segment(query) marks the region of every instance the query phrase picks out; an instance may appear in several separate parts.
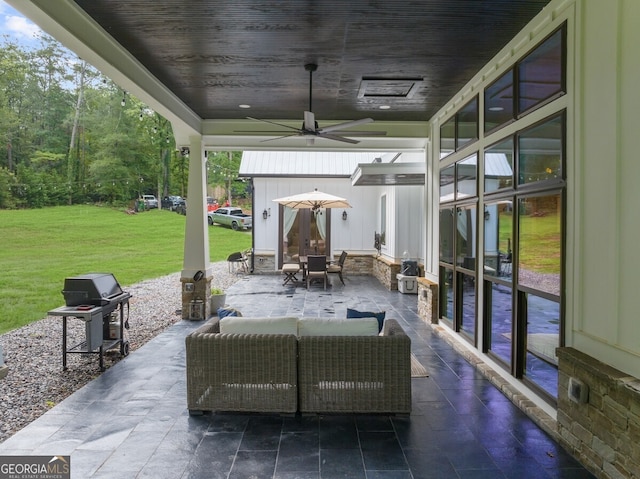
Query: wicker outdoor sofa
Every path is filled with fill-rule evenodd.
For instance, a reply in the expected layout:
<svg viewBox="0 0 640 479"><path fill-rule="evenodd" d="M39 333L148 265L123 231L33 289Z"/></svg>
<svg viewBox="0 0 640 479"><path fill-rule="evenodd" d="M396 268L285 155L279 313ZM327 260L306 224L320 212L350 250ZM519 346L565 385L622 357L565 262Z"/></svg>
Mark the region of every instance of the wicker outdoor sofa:
<svg viewBox="0 0 640 479"><path fill-rule="evenodd" d="M287 330L275 326L272 333L265 333L279 318L243 318L244 321L254 321L251 334L220 332L220 321L215 317L186 337L187 404L190 414L200 414L207 411L302 413L385 413L408 414L411 410L411 385L410 340L395 319L386 319L381 334L357 335L323 335L312 332L320 325L336 334L342 334L336 324L346 324L345 320L285 318L299 325L297 334L282 334Z"/></svg>

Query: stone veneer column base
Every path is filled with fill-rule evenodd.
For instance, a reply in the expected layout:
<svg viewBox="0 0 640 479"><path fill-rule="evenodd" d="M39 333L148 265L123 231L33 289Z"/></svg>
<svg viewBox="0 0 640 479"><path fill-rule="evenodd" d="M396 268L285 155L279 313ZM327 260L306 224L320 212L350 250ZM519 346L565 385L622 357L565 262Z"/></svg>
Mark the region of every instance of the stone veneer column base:
<svg viewBox="0 0 640 479"><path fill-rule="evenodd" d="M438 300L439 296L438 291L438 284L423 277L418 277L418 314L421 319L428 323L434 324L438 324Z"/></svg>
<svg viewBox="0 0 640 479"><path fill-rule="evenodd" d="M610 479L640 477L640 380L605 364L571 347L557 348L557 354L559 359L558 428L562 443L589 469L598 477ZM580 381L584 387L588 387L588 394L583 404L569 399L569 378Z"/></svg>
<svg viewBox="0 0 640 479"><path fill-rule="evenodd" d="M190 310L192 302L199 304L202 302L202 317L198 319L205 319L209 318L211 314L209 302L209 299L211 295L211 285L212 277L204 277L197 281L192 278L187 278L183 277L180 279L182 287L182 319L185 320L196 319L190 317Z"/></svg>

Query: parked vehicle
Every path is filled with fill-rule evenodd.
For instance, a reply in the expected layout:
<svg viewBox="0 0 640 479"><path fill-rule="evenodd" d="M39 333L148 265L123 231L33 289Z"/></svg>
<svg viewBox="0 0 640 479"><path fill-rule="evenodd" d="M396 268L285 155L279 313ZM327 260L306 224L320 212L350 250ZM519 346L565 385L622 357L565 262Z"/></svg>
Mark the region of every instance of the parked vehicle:
<svg viewBox="0 0 640 479"><path fill-rule="evenodd" d="M182 198L180 198L177 203L177 204L174 209L175 212L182 215L186 215L186 207L187 209L186 199Z"/></svg>
<svg viewBox="0 0 640 479"><path fill-rule="evenodd" d="M171 196L166 196L162 199L161 204L161 208L163 209L167 209L171 211L174 211L182 198L179 196L175 196L169 195Z"/></svg>
<svg viewBox="0 0 640 479"><path fill-rule="evenodd" d="M207 209L208 213L211 212L216 211L220 206L215 198L209 197L207 197Z"/></svg>
<svg viewBox="0 0 640 479"><path fill-rule="evenodd" d="M145 207L145 209L151 209L158 208L158 202L155 196L153 195L142 195L141 199L144 203Z"/></svg>
<svg viewBox="0 0 640 479"><path fill-rule="evenodd" d="M233 230L248 229L252 228L252 218L250 215L243 213L240 208L230 207L219 207L216 211L208 213L208 221L209 225L219 224L221 225L230 226Z"/></svg>

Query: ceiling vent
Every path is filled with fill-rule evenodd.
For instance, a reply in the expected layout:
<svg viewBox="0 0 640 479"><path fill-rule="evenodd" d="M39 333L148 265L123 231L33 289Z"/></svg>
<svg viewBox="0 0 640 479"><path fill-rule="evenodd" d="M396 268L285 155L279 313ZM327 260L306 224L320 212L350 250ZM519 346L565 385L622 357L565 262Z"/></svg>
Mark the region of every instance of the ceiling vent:
<svg viewBox="0 0 640 479"><path fill-rule="evenodd" d="M369 98L367 99L379 98L410 99L419 88L419 84L423 82L423 78L389 78L363 77L360 86L358 94L358 98Z"/></svg>

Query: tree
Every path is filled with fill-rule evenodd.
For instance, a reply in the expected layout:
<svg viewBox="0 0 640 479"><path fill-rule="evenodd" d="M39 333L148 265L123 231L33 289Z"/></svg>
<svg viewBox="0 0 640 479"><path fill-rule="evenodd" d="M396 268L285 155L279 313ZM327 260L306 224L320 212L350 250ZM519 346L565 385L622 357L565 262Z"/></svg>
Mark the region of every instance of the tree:
<svg viewBox="0 0 640 479"><path fill-rule="evenodd" d="M176 151L171 125L167 120L130 95L89 65L44 35L38 48L27 51L6 39L0 47L0 142L3 153L0 158L0 185L6 187L0 199L0 208L33 207L91 201L107 202L123 206L142 193L162 196L185 193L188 174L188 160Z"/></svg>
<svg viewBox="0 0 640 479"><path fill-rule="evenodd" d="M209 152L207 158L208 184L214 186L224 186L226 199L232 204L232 197L242 197L246 196L246 188L244 182L238 181L238 174L242 156L242 152Z"/></svg>

